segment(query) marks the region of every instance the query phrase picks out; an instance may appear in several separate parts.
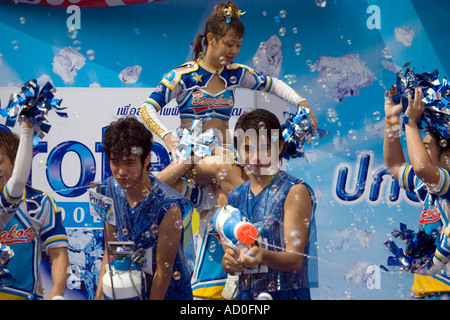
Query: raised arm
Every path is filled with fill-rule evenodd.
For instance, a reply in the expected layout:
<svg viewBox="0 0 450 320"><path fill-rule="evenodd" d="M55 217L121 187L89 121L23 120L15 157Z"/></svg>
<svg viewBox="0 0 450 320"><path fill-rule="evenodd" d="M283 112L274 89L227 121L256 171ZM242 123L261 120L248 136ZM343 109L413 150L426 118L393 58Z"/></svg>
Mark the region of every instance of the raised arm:
<svg viewBox="0 0 450 320"><path fill-rule="evenodd" d="M432 142L439 143L436 141L429 141L424 142L417 124L425 109L425 103L421 100L424 98L423 93L421 88L415 88L415 98L413 102L412 99L411 94L408 94L408 107L404 114L409 116L409 120L407 124L405 124L405 131L410 161L416 175L422 180L428 184L438 184L440 179L439 168L437 165L438 159L432 159L429 154L428 150L437 147L436 145L431 145Z"/></svg>
<svg viewBox="0 0 450 320"><path fill-rule="evenodd" d="M272 86L270 92L276 95L292 104L296 105L298 109L305 108L309 109L309 115L312 121L313 130L316 131L318 124L318 122L310 106L306 99L299 94L287 84L280 80L276 78L272 78Z"/></svg>
<svg viewBox="0 0 450 320"><path fill-rule="evenodd" d="M3 190L2 205L7 211L0 211L0 230L1 232L12 217L16 209L16 206L21 200L31 169L33 153L33 141L34 129L28 120L24 120L20 140L14 163L14 168L11 176Z"/></svg>
<svg viewBox="0 0 450 320"><path fill-rule="evenodd" d="M398 93L398 89L397 86L393 86L390 90L385 92L385 121L386 123L385 128L383 148L384 159L385 165L389 171L390 171L394 178L398 180L398 175L400 167L405 163L404 153L403 152L398 133L399 129L399 121L402 110L402 106L401 101L398 105L393 102L392 97Z"/></svg>

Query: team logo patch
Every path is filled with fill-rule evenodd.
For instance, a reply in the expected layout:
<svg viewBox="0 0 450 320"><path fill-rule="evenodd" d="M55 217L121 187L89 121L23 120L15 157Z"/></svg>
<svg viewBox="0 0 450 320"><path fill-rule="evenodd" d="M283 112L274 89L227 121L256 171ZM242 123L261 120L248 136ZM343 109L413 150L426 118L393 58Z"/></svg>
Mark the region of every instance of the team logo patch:
<svg viewBox="0 0 450 320"><path fill-rule="evenodd" d="M217 97L211 97L204 94L204 93L199 91L192 94L192 109L194 109L196 113L200 113L204 111L209 109L220 108L232 108L234 104L233 96L225 97L223 93Z"/></svg>
<svg viewBox="0 0 450 320"><path fill-rule="evenodd" d="M10 230L1 232L0 235L0 243L4 244L5 245L10 245L18 243L24 243L32 241L35 237L36 235L33 227L30 227L26 229L17 229L19 228L18 224L15 224Z"/></svg>
<svg viewBox="0 0 450 320"><path fill-rule="evenodd" d="M420 219L420 224L423 225L438 222L441 216L438 206L434 206L433 208L426 210L422 211Z"/></svg>

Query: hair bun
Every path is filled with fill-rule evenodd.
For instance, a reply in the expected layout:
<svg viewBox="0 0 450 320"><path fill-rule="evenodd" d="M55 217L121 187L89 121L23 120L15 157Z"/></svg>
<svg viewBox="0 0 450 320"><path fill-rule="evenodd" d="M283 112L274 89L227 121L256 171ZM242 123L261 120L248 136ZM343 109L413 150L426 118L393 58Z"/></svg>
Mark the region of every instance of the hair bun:
<svg viewBox="0 0 450 320"><path fill-rule="evenodd" d="M232 18L235 18L240 19L241 14L242 15L246 13L238 9L237 5L231 1L226 2L228 3L220 3L214 7L214 13L226 19L226 23L230 23Z"/></svg>

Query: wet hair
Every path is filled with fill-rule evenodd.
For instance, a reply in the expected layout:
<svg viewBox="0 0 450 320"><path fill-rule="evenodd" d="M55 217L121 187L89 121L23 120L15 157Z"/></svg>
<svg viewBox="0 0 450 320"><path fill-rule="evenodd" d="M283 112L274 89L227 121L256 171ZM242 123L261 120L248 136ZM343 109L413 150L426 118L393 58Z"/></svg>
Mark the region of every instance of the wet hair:
<svg viewBox="0 0 450 320"><path fill-rule="evenodd" d="M265 109L256 108L250 111L244 112L238 119L235 125L235 132L239 129L246 133L249 130L255 130L258 134L260 129L266 129L269 135L273 134L273 130L278 133L279 148L281 147L284 141L282 136L282 132L281 125L277 116L271 112ZM234 146L237 151L238 149L238 139L235 134L234 139ZM280 161L282 158L281 153L279 159Z"/></svg>
<svg viewBox="0 0 450 320"><path fill-rule="evenodd" d="M443 154L447 154L449 152L450 148L450 138L446 139L445 139L436 129L432 128L424 131L428 134L436 141L436 143L438 158L440 159ZM446 143L440 143L443 139Z"/></svg>
<svg viewBox="0 0 450 320"><path fill-rule="evenodd" d="M2 151L4 155L8 156L12 164L13 162L14 164L16 156L20 140L19 136L16 134L10 131L6 130L0 130L0 148Z"/></svg>
<svg viewBox="0 0 450 320"><path fill-rule="evenodd" d="M150 153L152 149L153 136L149 129L134 116L127 116L111 123L105 130L103 141L104 152L109 160L111 156L123 157L123 156L127 157L134 153L139 155L141 159L141 163L144 164L146 158ZM150 163L146 168L147 172L150 168Z"/></svg>
<svg viewBox="0 0 450 320"><path fill-rule="evenodd" d="M228 31L233 30L238 37L242 38L244 34L244 26L238 15L239 10L237 6L231 1L224 3L220 3L214 7L214 11L208 19L206 23L204 33L197 36L194 42L193 55L194 59L198 59L203 51L204 46L208 46L207 34L211 32L217 40L221 39L226 35ZM231 6L232 15L228 24L226 12Z"/></svg>

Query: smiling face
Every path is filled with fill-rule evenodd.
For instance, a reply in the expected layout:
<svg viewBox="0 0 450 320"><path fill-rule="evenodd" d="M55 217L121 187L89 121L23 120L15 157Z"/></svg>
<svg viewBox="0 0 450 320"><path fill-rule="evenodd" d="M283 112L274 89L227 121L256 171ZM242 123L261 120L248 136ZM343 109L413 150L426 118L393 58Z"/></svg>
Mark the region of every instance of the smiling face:
<svg viewBox="0 0 450 320"><path fill-rule="evenodd" d="M427 133L423 139L423 143L429 155L433 165L446 169L450 169L449 161L449 157L448 153L447 148L443 148L442 145L440 147L441 142L436 140L436 136Z"/></svg>
<svg viewBox="0 0 450 320"><path fill-rule="evenodd" d="M10 158L4 151L1 147L0 150L0 190L3 190L4 187L12 175L14 165Z"/></svg>
<svg viewBox="0 0 450 320"><path fill-rule="evenodd" d="M2 190L12 175L14 164L19 143L19 137L15 134L9 131L0 130L0 191Z"/></svg>
<svg viewBox="0 0 450 320"><path fill-rule="evenodd" d="M238 129L236 132L240 137L237 142L238 146L238 152L240 163L244 165L247 173L256 176L273 175L278 169L279 157L282 150L282 145L278 139L271 139L271 136L275 137L276 130L272 130L272 134L266 130L259 130L259 132L250 129L246 133L242 132Z"/></svg>
<svg viewBox="0 0 450 320"><path fill-rule="evenodd" d="M209 44L205 55L204 60L209 64L214 67L219 68L224 65L228 65L232 63L235 58L236 58L240 51L243 40L242 37L238 36L237 33L230 29L223 37L217 38L211 33L207 34Z"/></svg>

